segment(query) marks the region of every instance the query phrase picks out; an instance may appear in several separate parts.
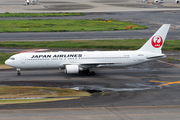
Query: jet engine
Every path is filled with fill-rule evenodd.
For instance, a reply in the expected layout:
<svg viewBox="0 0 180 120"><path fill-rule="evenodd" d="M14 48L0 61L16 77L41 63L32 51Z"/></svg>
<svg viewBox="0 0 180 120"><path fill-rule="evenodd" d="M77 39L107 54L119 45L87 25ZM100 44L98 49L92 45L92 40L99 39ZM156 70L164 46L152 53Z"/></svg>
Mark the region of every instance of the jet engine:
<svg viewBox="0 0 180 120"><path fill-rule="evenodd" d="M177 4L180 3L180 0L175 0L175 4L176 2Z"/></svg>
<svg viewBox="0 0 180 120"><path fill-rule="evenodd" d="M158 0L154 0L154 3L158 3L159 1Z"/></svg>
<svg viewBox="0 0 180 120"><path fill-rule="evenodd" d="M154 3L163 3L163 0L154 0Z"/></svg>
<svg viewBox="0 0 180 120"><path fill-rule="evenodd" d="M64 72L67 74L79 74L79 71L80 69L78 65L66 65L65 68Z"/></svg>

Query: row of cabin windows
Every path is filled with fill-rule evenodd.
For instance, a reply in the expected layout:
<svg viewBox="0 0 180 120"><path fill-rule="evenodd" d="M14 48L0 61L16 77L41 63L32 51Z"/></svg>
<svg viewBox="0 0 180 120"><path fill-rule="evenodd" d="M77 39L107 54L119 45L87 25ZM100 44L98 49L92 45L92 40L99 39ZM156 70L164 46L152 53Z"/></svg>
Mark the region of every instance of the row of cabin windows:
<svg viewBox="0 0 180 120"><path fill-rule="evenodd" d="M84 57L82 58L78 58L81 59L118 59L127 58L131 58L129 57ZM49 60L51 59L25 59L28 60ZM64 58L58 58L60 59L56 58L52 58L51 60L61 60ZM77 58L65 58L69 60L72 59L79 59Z"/></svg>

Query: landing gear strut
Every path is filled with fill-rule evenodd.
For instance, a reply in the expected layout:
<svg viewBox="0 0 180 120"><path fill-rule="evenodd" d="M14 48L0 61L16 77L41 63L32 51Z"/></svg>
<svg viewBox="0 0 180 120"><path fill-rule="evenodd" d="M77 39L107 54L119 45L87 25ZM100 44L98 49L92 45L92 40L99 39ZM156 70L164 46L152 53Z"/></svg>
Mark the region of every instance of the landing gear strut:
<svg viewBox="0 0 180 120"><path fill-rule="evenodd" d="M19 68L15 69L17 70L17 75L20 76L21 76L20 69Z"/></svg>
<svg viewBox="0 0 180 120"><path fill-rule="evenodd" d="M93 75L94 77L95 73L96 72L92 71L90 72L89 68L87 71L87 75Z"/></svg>

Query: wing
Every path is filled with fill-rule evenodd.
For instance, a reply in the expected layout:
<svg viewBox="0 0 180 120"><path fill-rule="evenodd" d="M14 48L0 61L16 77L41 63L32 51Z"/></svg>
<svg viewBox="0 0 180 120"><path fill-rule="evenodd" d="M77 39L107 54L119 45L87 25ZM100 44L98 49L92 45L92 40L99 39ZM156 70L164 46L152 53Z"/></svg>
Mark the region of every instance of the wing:
<svg viewBox="0 0 180 120"><path fill-rule="evenodd" d="M106 66L114 64L115 63L87 63L89 64L85 63L83 64L79 64L80 67L88 69L88 68L92 68L99 67Z"/></svg>
<svg viewBox="0 0 180 120"><path fill-rule="evenodd" d="M62 64L63 68L67 65L77 65L82 68L88 69L91 68L99 67L111 65L115 64L113 63L94 63L96 62L88 63L77 63L73 62L75 63L64 63Z"/></svg>

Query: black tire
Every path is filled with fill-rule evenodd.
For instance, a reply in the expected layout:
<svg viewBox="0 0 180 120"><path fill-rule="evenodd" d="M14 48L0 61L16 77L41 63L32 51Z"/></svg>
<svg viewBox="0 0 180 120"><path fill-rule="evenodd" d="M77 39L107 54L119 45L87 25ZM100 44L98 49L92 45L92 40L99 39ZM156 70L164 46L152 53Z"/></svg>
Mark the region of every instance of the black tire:
<svg viewBox="0 0 180 120"><path fill-rule="evenodd" d="M93 72L92 70L91 75L93 75L94 77L95 73L94 70Z"/></svg>
<svg viewBox="0 0 180 120"><path fill-rule="evenodd" d="M18 76L21 76L21 73L17 73Z"/></svg>
<svg viewBox="0 0 180 120"><path fill-rule="evenodd" d="M90 72L88 68L86 71L85 71L88 76L92 74Z"/></svg>

